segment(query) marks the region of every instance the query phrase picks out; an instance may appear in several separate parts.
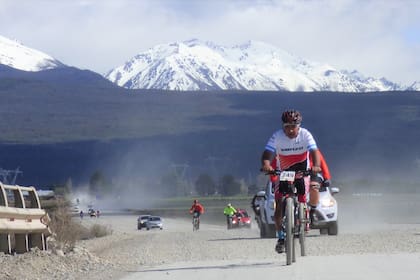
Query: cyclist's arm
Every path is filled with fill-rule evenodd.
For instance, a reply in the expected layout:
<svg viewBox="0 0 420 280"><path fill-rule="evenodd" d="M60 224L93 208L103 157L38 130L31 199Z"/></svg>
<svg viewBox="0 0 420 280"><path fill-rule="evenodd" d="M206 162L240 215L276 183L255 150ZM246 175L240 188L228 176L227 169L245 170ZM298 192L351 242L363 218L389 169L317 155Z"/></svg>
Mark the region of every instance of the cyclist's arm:
<svg viewBox="0 0 420 280"><path fill-rule="evenodd" d="M275 153L272 151L265 149L262 155L261 162L262 160L262 166L263 170L268 171L273 170L273 168L271 165L271 163L275 157Z"/></svg>
<svg viewBox="0 0 420 280"><path fill-rule="evenodd" d="M325 181L326 180L331 180L331 177L329 169L324 157L323 156L321 152L319 152L320 159L321 163L322 175Z"/></svg>
<svg viewBox="0 0 420 280"><path fill-rule="evenodd" d="M309 151L313 160L313 164L312 168L314 172L320 172L321 170L320 164L321 166L319 151L318 149L313 149Z"/></svg>

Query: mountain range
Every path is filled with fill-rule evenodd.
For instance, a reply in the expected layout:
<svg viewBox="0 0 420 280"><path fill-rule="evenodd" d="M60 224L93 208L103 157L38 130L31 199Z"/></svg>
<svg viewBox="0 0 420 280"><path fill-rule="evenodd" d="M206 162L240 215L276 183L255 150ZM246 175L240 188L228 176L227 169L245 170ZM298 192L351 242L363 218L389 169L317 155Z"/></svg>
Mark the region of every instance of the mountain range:
<svg viewBox="0 0 420 280"><path fill-rule="evenodd" d="M159 45L135 56L124 64L110 71L104 76L116 84L130 89L139 88L187 91L196 90L240 90L263 91L329 91L352 92L385 91L404 90L408 87L403 87L384 78L378 79L370 77L365 77L357 71L340 71L327 64L311 62L293 55L281 49L265 43L256 41L250 41L241 45L230 47L225 47L209 42L202 42L195 39L189 41Z"/></svg>
<svg viewBox="0 0 420 280"><path fill-rule="evenodd" d="M187 41L158 45L135 56L122 65L112 69L103 76L114 84L127 89L144 89L182 91L226 91L230 90L239 91L303 91L307 92L318 91L351 92L404 91L420 91L420 82L415 82L407 87L383 78L366 77L357 71L338 70L327 64L312 62L296 56L274 46L259 41L249 41L245 44L229 47L218 45L212 42L205 42L194 39ZM28 72L42 72L48 70L57 77L57 72L50 70L70 67L58 60L40 51L29 48L17 42L0 36L0 64L16 69ZM79 69L72 67L71 73L75 74ZM0 74L4 74L6 68L2 67Z"/></svg>

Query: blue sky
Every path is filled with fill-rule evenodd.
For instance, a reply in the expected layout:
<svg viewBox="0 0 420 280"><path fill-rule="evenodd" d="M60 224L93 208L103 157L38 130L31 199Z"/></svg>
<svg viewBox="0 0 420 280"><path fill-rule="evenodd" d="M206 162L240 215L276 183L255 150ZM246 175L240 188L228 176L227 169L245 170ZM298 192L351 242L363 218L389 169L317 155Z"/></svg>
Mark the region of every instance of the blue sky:
<svg viewBox="0 0 420 280"><path fill-rule="evenodd" d="M159 44L196 38L227 46L240 44L250 40L262 41L276 46L308 60L330 64L338 69L357 70L368 76L385 77L393 81L410 84L416 80L420 82L420 1L413 0L238 0L60 0L0 0L0 35L20 41L26 46L40 50L56 58L69 65L102 73L122 64L135 55Z"/></svg>

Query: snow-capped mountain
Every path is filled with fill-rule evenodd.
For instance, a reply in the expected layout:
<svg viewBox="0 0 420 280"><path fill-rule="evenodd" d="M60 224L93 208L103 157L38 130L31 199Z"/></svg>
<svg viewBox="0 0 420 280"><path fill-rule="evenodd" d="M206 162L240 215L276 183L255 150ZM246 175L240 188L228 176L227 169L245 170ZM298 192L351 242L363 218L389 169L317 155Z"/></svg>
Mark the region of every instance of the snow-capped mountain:
<svg viewBox="0 0 420 280"><path fill-rule="evenodd" d="M415 81L414 83L407 88L407 90L412 91L420 91L420 81Z"/></svg>
<svg viewBox="0 0 420 280"><path fill-rule="evenodd" d="M8 39L0 35L0 64L6 65L11 67L17 69L25 71L39 71L43 70L52 69L65 66L64 64L50 56L40 51L27 47L16 41Z"/></svg>
<svg viewBox="0 0 420 280"><path fill-rule="evenodd" d="M187 41L159 45L137 55L124 64L108 72L105 77L111 81L126 88L135 89L157 89L186 91L207 90L251 90L274 91L328 91L357 92L403 90L406 89L384 78L378 79L364 76L356 71L340 71L329 65L308 61L293 55L277 47L259 41L250 41L241 45L230 47L221 46L210 42L204 42L195 39Z"/></svg>

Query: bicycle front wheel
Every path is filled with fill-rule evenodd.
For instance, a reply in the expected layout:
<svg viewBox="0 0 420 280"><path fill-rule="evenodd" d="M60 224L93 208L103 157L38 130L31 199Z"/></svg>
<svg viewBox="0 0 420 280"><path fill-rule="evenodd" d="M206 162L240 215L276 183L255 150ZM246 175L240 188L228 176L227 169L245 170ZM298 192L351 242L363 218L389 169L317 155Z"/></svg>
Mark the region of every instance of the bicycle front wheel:
<svg viewBox="0 0 420 280"><path fill-rule="evenodd" d="M286 264L290 266L293 260L294 250L294 236L293 232L294 222L294 203L293 198L289 197L286 200L285 214L286 222L286 242L285 246L286 254Z"/></svg>
<svg viewBox="0 0 420 280"><path fill-rule="evenodd" d="M305 229L307 221L306 218L306 214L305 203L299 203L298 213L299 219L299 239L301 252L301 256L306 256L306 246L305 242L306 236Z"/></svg>

